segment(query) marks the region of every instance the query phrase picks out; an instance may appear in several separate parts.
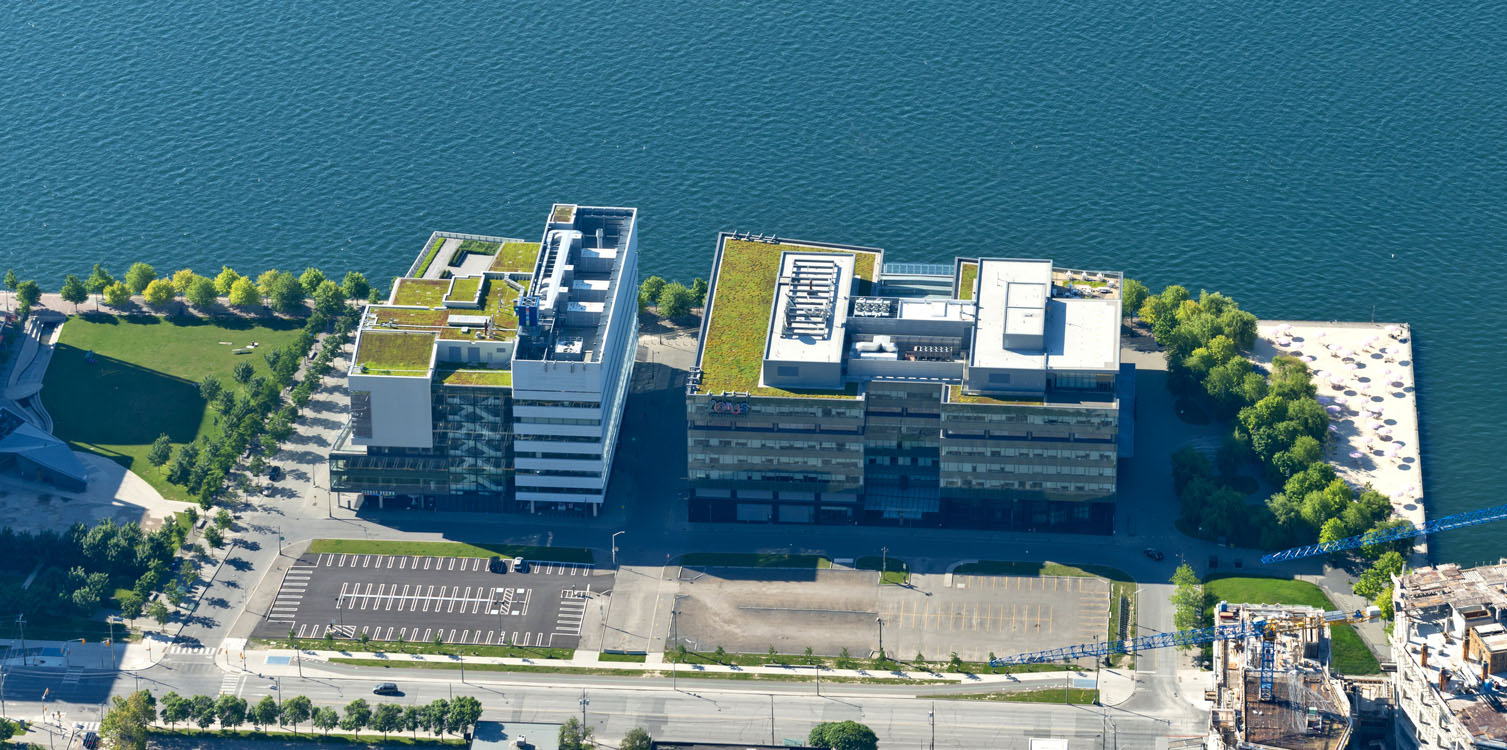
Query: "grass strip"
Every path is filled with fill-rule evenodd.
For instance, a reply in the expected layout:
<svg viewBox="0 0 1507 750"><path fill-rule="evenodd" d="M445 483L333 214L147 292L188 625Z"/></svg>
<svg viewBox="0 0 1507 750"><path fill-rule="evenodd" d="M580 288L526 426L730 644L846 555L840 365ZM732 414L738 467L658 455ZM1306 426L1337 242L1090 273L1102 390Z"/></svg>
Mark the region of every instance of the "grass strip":
<svg viewBox="0 0 1507 750"><path fill-rule="evenodd" d="M347 554L376 554L476 558L499 557L523 557L533 562L552 562L593 563L593 553L588 548L550 547L495 543L424 542L342 539L315 539L307 550L312 553Z"/></svg>
<svg viewBox="0 0 1507 750"><path fill-rule="evenodd" d="M646 663L647 658L647 654L629 654L601 653L597 659L602 662L644 663Z"/></svg>
<svg viewBox="0 0 1507 750"><path fill-rule="evenodd" d="M417 277L422 277L432 263L439 251L445 243L447 238L436 236L430 245L422 262L413 275Z"/></svg>
<svg viewBox="0 0 1507 750"><path fill-rule="evenodd" d="M360 736L342 733L321 734L311 731L306 733L300 732L279 731L271 727L261 730L248 730L173 728L150 727L148 731L155 737L208 738L247 740L266 740L286 743L295 742L305 742L325 744L370 746L377 743L389 745L424 746L467 746L467 742L460 738L417 738L395 734L379 738L381 734L375 732Z"/></svg>
<svg viewBox="0 0 1507 750"><path fill-rule="evenodd" d="M946 700L968 700L996 702L1048 703L1082 705L1098 704L1099 691L1095 689L1080 689L1052 688L1047 689L1005 692L996 692L961 694L940 694L927 697Z"/></svg>
<svg viewBox="0 0 1507 750"><path fill-rule="evenodd" d="M857 559L855 569L879 571L882 565L884 569L881 578L881 584L889 584L904 585L910 582L910 573L908 565L905 561L895 558L888 558L881 556L865 556Z"/></svg>
<svg viewBox="0 0 1507 750"><path fill-rule="evenodd" d="M635 677L671 677L671 670L635 670L631 671L584 667L569 667L545 665L466 664L465 669L469 671L528 673L550 673L588 675L613 675ZM698 671L690 667L675 671L679 679L765 680L789 682L815 682L816 678L809 674L771 674L740 672L727 673ZM367 667L439 669L459 670L463 666L459 663L392 662L383 660L350 658L331 658L330 663ZM954 680L927 678L915 679L901 678L834 677L822 676L821 683L902 684L954 684Z"/></svg>
<svg viewBox="0 0 1507 750"><path fill-rule="evenodd" d="M570 660L574 655L574 649L496 645L444 644L437 645L431 642L368 641L364 644L356 640L336 639L251 639L252 648L265 648L339 651L344 653L395 654L546 659Z"/></svg>
<svg viewBox="0 0 1507 750"><path fill-rule="evenodd" d="M682 555L679 562L682 566L699 567L735 567L825 569L832 567L831 559L817 555L697 552Z"/></svg>

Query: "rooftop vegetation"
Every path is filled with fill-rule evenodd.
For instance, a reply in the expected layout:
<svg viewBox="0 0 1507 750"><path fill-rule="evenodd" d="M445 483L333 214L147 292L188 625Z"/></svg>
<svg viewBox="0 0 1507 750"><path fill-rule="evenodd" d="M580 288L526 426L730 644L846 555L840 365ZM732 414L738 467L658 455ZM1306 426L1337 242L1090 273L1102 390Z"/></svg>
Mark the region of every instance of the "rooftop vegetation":
<svg viewBox="0 0 1507 750"><path fill-rule="evenodd" d="M555 206L552 215L551 222L568 222L572 221L576 207L573 205L562 205Z"/></svg>
<svg viewBox="0 0 1507 750"><path fill-rule="evenodd" d="M503 243L478 240L463 240L449 262L449 266L457 266L461 264L466 256L472 254L494 256Z"/></svg>
<svg viewBox="0 0 1507 750"><path fill-rule="evenodd" d="M437 379L445 385L476 386L511 386L513 381L511 370L466 368L447 368L440 370L437 374Z"/></svg>
<svg viewBox="0 0 1507 750"><path fill-rule="evenodd" d="M860 281L859 293L865 293L874 280L877 253L733 240L724 242L713 298L708 307L711 314L701 360L703 373L700 391L706 393L729 391L744 392L759 396L790 396L848 398L857 395L856 383L842 391L787 390L759 386L765 341L782 252L790 251L855 255L854 274Z"/></svg>
<svg viewBox="0 0 1507 750"><path fill-rule="evenodd" d="M504 244L496 255L489 270L501 273L525 273L532 272L540 250L540 243L518 242L509 242Z"/></svg>
<svg viewBox="0 0 1507 750"><path fill-rule="evenodd" d="M483 278L479 276L465 276L455 278L450 293L444 298L446 302L454 302L461 303L477 301Z"/></svg>
<svg viewBox="0 0 1507 750"><path fill-rule="evenodd" d="M977 262L966 262L962 264L961 268L958 292L958 298L964 300L972 300L974 297L974 288L977 278L979 266Z"/></svg>
<svg viewBox="0 0 1507 750"><path fill-rule="evenodd" d="M447 280L434 280L411 278L403 278L398 281L391 303L399 305L410 305L428 307L441 307L451 283Z"/></svg>
<svg viewBox="0 0 1507 750"><path fill-rule="evenodd" d="M506 330L513 330L517 328L517 319L513 304L519 295L519 291L506 281L498 280L488 285L486 296L483 302L483 313L491 317L494 327Z"/></svg>
<svg viewBox="0 0 1507 750"><path fill-rule="evenodd" d="M445 326L451 311L443 309L412 309L381 306L371 306L368 312L373 325L382 326L388 325L435 328Z"/></svg>
<svg viewBox="0 0 1507 750"><path fill-rule="evenodd" d="M998 398L985 395L964 393L959 385L949 385L948 399L950 403L1011 405L1038 405L1043 402L1039 399L1010 399Z"/></svg>
<svg viewBox="0 0 1507 750"><path fill-rule="evenodd" d="M415 276L422 276L427 270L448 238L440 236L435 236L427 249L423 260L419 265L415 272Z"/></svg>
<svg viewBox="0 0 1507 750"><path fill-rule="evenodd" d="M379 375L426 376L436 337L433 332L407 332L368 330L361 334L355 362L362 367L365 374Z"/></svg>

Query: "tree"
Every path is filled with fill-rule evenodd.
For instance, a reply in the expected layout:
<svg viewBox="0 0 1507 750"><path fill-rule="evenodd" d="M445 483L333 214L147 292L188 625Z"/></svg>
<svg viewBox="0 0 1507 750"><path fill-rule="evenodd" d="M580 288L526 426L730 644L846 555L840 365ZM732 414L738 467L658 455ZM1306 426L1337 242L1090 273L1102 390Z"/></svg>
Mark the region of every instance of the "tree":
<svg viewBox="0 0 1507 750"><path fill-rule="evenodd" d="M306 268L298 278L305 294L312 297L323 282L327 280L325 274L319 269L311 266Z"/></svg>
<svg viewBox="0 0 1507 750"><path fill-rule="evenodd" d="M403 709L399 706L394 704L382 704L377 706L372 715L371 728L382 733L384 742L390 732L397 731L402 728Z"/></svg>
<svg viewBox="0 0 1507 750"><path fill-rule="evenodd" d="M40 300L42 293L40 286L33 280L21 281L15 290L15 294L18 301L18 309L23 310L28 310L36 305Z"/></svg>
<svg viewBox="0 0 1507 750"><path fill-rule="evenodd" d="M656 276L650 276L641 283L640 290L641 305L652 305L656 303L659 297L661 291L667 283L663 278Z"/></svg>
<svg viewBox="0 0 1507 750"><path fill-rule="evenodd" d="M170 617L168 609L161 601L154 601L147 607L147 612L150 617L160 625L166 625Z"/></svg>
<svg viewBox="0 0 1507 750"><path fill-rule="evenodd" d="M672 282L663 286L657 298L657 302L660 314L664 317L670 319L677 319L682 318L689 313L693 300L691 292L683 285L678 282Z"/></svg>
<svg viewBox="0 0 1507 750"><path fill-rule="evenodd" d="M1369 600L1374 600L1385 590L1391 586L1391 577L1402 572L1405 562L1403 556L1395 551L1388 551L1379 558L1372 566L1362 573L1358 580L1352 586L1354 593Z"/></svg>
<svg viewBox="0 0 1507 750"><path fill-rule="evenodd" d="M7 719L0 718L0 743L12 738L20 731L20 727L17 723Z"/></svg>
<svg viewBox="0 0 1507 750"><path fill-rule="evenodd" d="M148 305L160 308L166 305L175 298L176 290L172 282L162 279L150 281L144 290L143 296Z"/></svg>
<svg viewBox="0 0 1507 750"><path fill-rule="evenodd" d="M95 263L89 276L85 283L88 291L92 294L102 294L106 288L116 281L101 264Z"/></svg>
<svg viewBox="0 0 1507 750"><path fill-rule="evenodd" d="M808 736L808 745L819 748L830 748L834 750L877 750L878 744L877 736L869 727L854 721L844 721L842 722L822 722L813 727Z"/></svg>
<svg viewBox="0 0 1507 750"><path fill-rule="evenodd" d="M60 295L63 300L74 304L75 313L80 303L87 301L89 293L85 284L80 278L73 274L68 274L60 290Z"/></svg>
<svg viewBox="0 0 1507 750"><path fill-rule="evenodd" d="M340 286L345 298L353 300L358 300L367 298L371 290L369 283L362 273L350 271L345 274Z"/></svg>
<svg viewBox="0 0 1507 750"><path fill-rule="evenodd" d="M185 268L174 272L170 278L171 282L179 295L185 295L192 282L197 276L192 269Z"/></svg>
<svg viewBox="0 0 1507 750"><path fill-rule="evenodd" d="M199 384L199 393L202 399L207 402L213 402L223 390L223 385L217 376L211 374L204 377Z"/></svg>
<svg viewBox="0 0 1507 750"><path fill-rule="evenodd" d="M131 265L125 275L124 282L133 294L143 294L145 290L152 281L157 279L156 270L150 265L142 262L138 262Z"/></svg>
<svg viewBox="0 0 1507 750"><path fill-rule="evenodd" d="M149 728L157 718L155 702L149 692L138 691L128 696L116 696L112 698L111 707L102 720L99 733L107 739L112 750L146 750Z"/></svg>
<svg viewBox="0 0 1507 750"><path fill-rule="evenodd" d="M404 708L402 719L402 727L406 730L410 731L415 739L417 730L425 725L425 708L421 706L411 705Z"/></svg>
<svg viewBox="0 0 1507 750"><path fill-rule="evenodd" d="M203 535L206 542L213 548L218 549L222 547L224 543L224 538L223 533L218 526L209 526L203 530Z"/></svg>
<svg viewBox="0 0 1507 750"><path fill-rule="evenodd" d="M212 280L203 277L195 276L189 283L184 293L185 299L198 310L205 311L209 310L216 306L218 302L216 286Z"/></svg>
<svg viewBox="0 0 1507 750"><path fill-rule="evenodd" d="M327 314L334 314L339 312L346 299L341 287L333 281L324 280L310 296L314 299L316 309Z"/></svg>
<svg viewBox="0 0 1507 750"><path fill-rule="evenodd" d="M436 699L424 707L424 727L437 736L446 732L448 727L449 709L449 702L445 699Z"/></svg>
<svg viewBox="0 0 1507 750"><path fill-rule="evenodd" d="M469 731L480 719L482 712L482 707L478 700L470 696L462 696L451 700L447 716L447 725L453 730L459 732Z"/></svg>
<svg viewBox="0 0 1507 750"><path fill-rule="evenodd" d="M243 277L239 273L227 265L222 265L222 270L213 280L218 295L223 296L228 296L236 281Z"/></svg>
<svg viewBox="0 0 1507 750"><path fill-rule="evenodd" d="M131 293L127 285L118 281L110 284L105 287L102 294L105 304L118 308L123 307L130 303L131 299Z"/></svg>
<svg viewBox="0 0 1507 750"><path fill-rule="evenodd" d="M289 271L268 270L258 276L256 284L258 291L267 304L280 312L291 313L301 307L306 297L303 287L298 278Z"/></svg>
<svg viewBox="0 0 1507 750"><path fill-rule="evenodd" d="M708 290L708 284L706 280L701 278L695 278L690 289L693 300L694 306L699 307L704 307Z"/></svg>
<svg viewBox="0 0 1507 750"><path fill-rule="evenodd" d="M159 467L166 463L171 454L171 439L166 433L162 433L152 443L147 455L148 462L153 466Z"/></svg>
<svg viewBox="0 0 1507 750"><path fill-rule="evenodd" d="M171 727L175 727L176 723L187 720L191 717L191 706L190 701L174 692L170 692L162 698L161 707L161 720L168 723Z"/></svg>
<svg viewBox="0 0 1507 750"><path fill-rule="evenodd" d="M221 727L228 729L235 729L244 724L247 718L248 705L246 700L233 695L221 695L216 703L216 711Z"/></svg>
<svg viewBox="0 0 1507 750"><path fill-rule="evenodd" d="M1377 597L1375 601L1376 606L1380 609L1380 615L1384 620L1392 620L1394 616L1393 585L1389 584Z"/></svg>
<svg viewBox="0 0 1507 750"><path fill-rule="evenodd" d="M215 700L206 695L196 695L189 699L190 710L193 721L202 729L206 729L216 721L217 716Z"/></svg>
<svg viewBox="0 0 1507 750"><path fill-rule="evenodd" d="M591 739L593 735L592 727L584 726L576 717L571 717L561 725L558 734L558 745L561 750L589 750L592 746Z"/></svg>
<svg viewBox="0 0 1507 750"><path fill-rule="evenodd" d="M227 509L221 508L217 513L214 520L215 526L221 529L227 529L232 525L233 519L231 514Z"/></svg>
<svg viewBox="0 0 1507 750"><path fill-rule="evenodd" d="M339 715L334 708L324 707L319 709L312 715L312 724L317 728L323 730L326 735L339 724Z"/></svg>
<svg viewBox="0 0 1507 750"><path fill-rule="evenodd" d="M243 386L249 383L255 373L253 365L249 362L243 360L235 365L232 372L232 375L235 381Z"/></svg>
<svg viewBox="0 0 1507 750"><path fill-rule="evenodd" d="M284 701L279 711L279 724L284 725L292 724L295 735L299 724L310 719L315 711L310 699L305 696L298 696Z"/></svg>
<svg viewBox="0 0 1507 750"><path fill-rule="evenodd" d="M371 719L371 710L369 704L363 699L355 699L346 705L343 716L340 721L340 727L346 731L350 731L359 736L360 730L367 727Z"/></svg>
<svg viewBox="0 0 1507 750"><path fill-rule="evenodd" d="M245 310L253 309L261 305L261 295L255 283L251 279L240 277L233 282L228 294L228 302L233 306Z"/></svg>
<svg viewBox="0 0 1507 750"><path fill-rule="evenodd" d="M1125 279L1121 287L1122 307L1122 314L1125 318L1134 316L1141 308L1149 294L1149 289L1140 281L1133 279Z"/></svg>
<svg viewBox="0 0 1507 750"><path fill-rule="evenodd" d="M643 728L635 727L626 733L619 745L619 750L651 750L652 742L652 738Z"/></svg>
<svg viewBox="0 0 1507 750"><path fill-rule="evenodd" d="M280 714L279 706L274 698L269 695L264 697L250 708L248 712L248 717L252 724L263 730L277 722Z"/></svg>
<svg viewBox="0 0 1507 750"><path fill-rule="evenodd" d="M4 288L14 293L18 286L19 280L13 269L7 269L7 270L3 279Z"/></svg>
<svg viewBox="0 0 1507 750"><path fill-rule="evenodd" d="M1203 617L1203 595L1202 583L1188 564L1184 563L1179 565L1171 579L1175 587L1171 599L1174 609L1174 622L1176 630L1184 630L1198 627Z"/></svg>

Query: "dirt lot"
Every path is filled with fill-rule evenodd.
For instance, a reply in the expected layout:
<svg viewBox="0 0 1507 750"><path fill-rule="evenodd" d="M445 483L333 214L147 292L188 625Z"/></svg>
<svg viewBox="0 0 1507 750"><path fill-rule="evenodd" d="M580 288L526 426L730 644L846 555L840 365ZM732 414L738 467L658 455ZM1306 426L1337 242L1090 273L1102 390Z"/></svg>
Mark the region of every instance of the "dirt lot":
<svg viewBox="0 0 1507 750"><path fill-rule="evenodd" d="M912 659L918 651L933 660L946 659L953 650L970 662L985 660L991 651L998 655L1055 647L1104 637L1107 628L1109 587L1103 579L1060 577L962 576L947 577L942 575L916 575L910 587L876 585L876 574L870 571L715 568L704 572L688 569L683 573L678 601L677 627L688 648L709 652L719 646L733 653L762 653L772 646L780 653L800 654L809 646L817 655L838 655L845 647L853 657L867 657L878 649L882 621L884 648L892 657Z"/></svg>

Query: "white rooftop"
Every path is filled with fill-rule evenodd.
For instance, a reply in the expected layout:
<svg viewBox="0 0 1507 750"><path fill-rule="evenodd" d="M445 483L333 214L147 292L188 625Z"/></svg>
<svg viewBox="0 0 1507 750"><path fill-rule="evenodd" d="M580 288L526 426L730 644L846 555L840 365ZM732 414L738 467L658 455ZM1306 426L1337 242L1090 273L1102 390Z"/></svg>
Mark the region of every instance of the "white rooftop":
<svg viewBox="0 0 1507 750"><path fill-rule="evenodd" d="M984 258L980 260L977 317L971 364L979 367L1034 370L1117 371L1119 367L1119 328L1121 316L1119 300L1051 296L1052 265L1050 260L1001 259Z"/></svg>
<svg viewBox="0 0 1507 750"><path fill-rule="evenodd" d="M838 363L842 360L855 256L848 254L786 252L782 255L764 359L788 362Z"/></svg>

